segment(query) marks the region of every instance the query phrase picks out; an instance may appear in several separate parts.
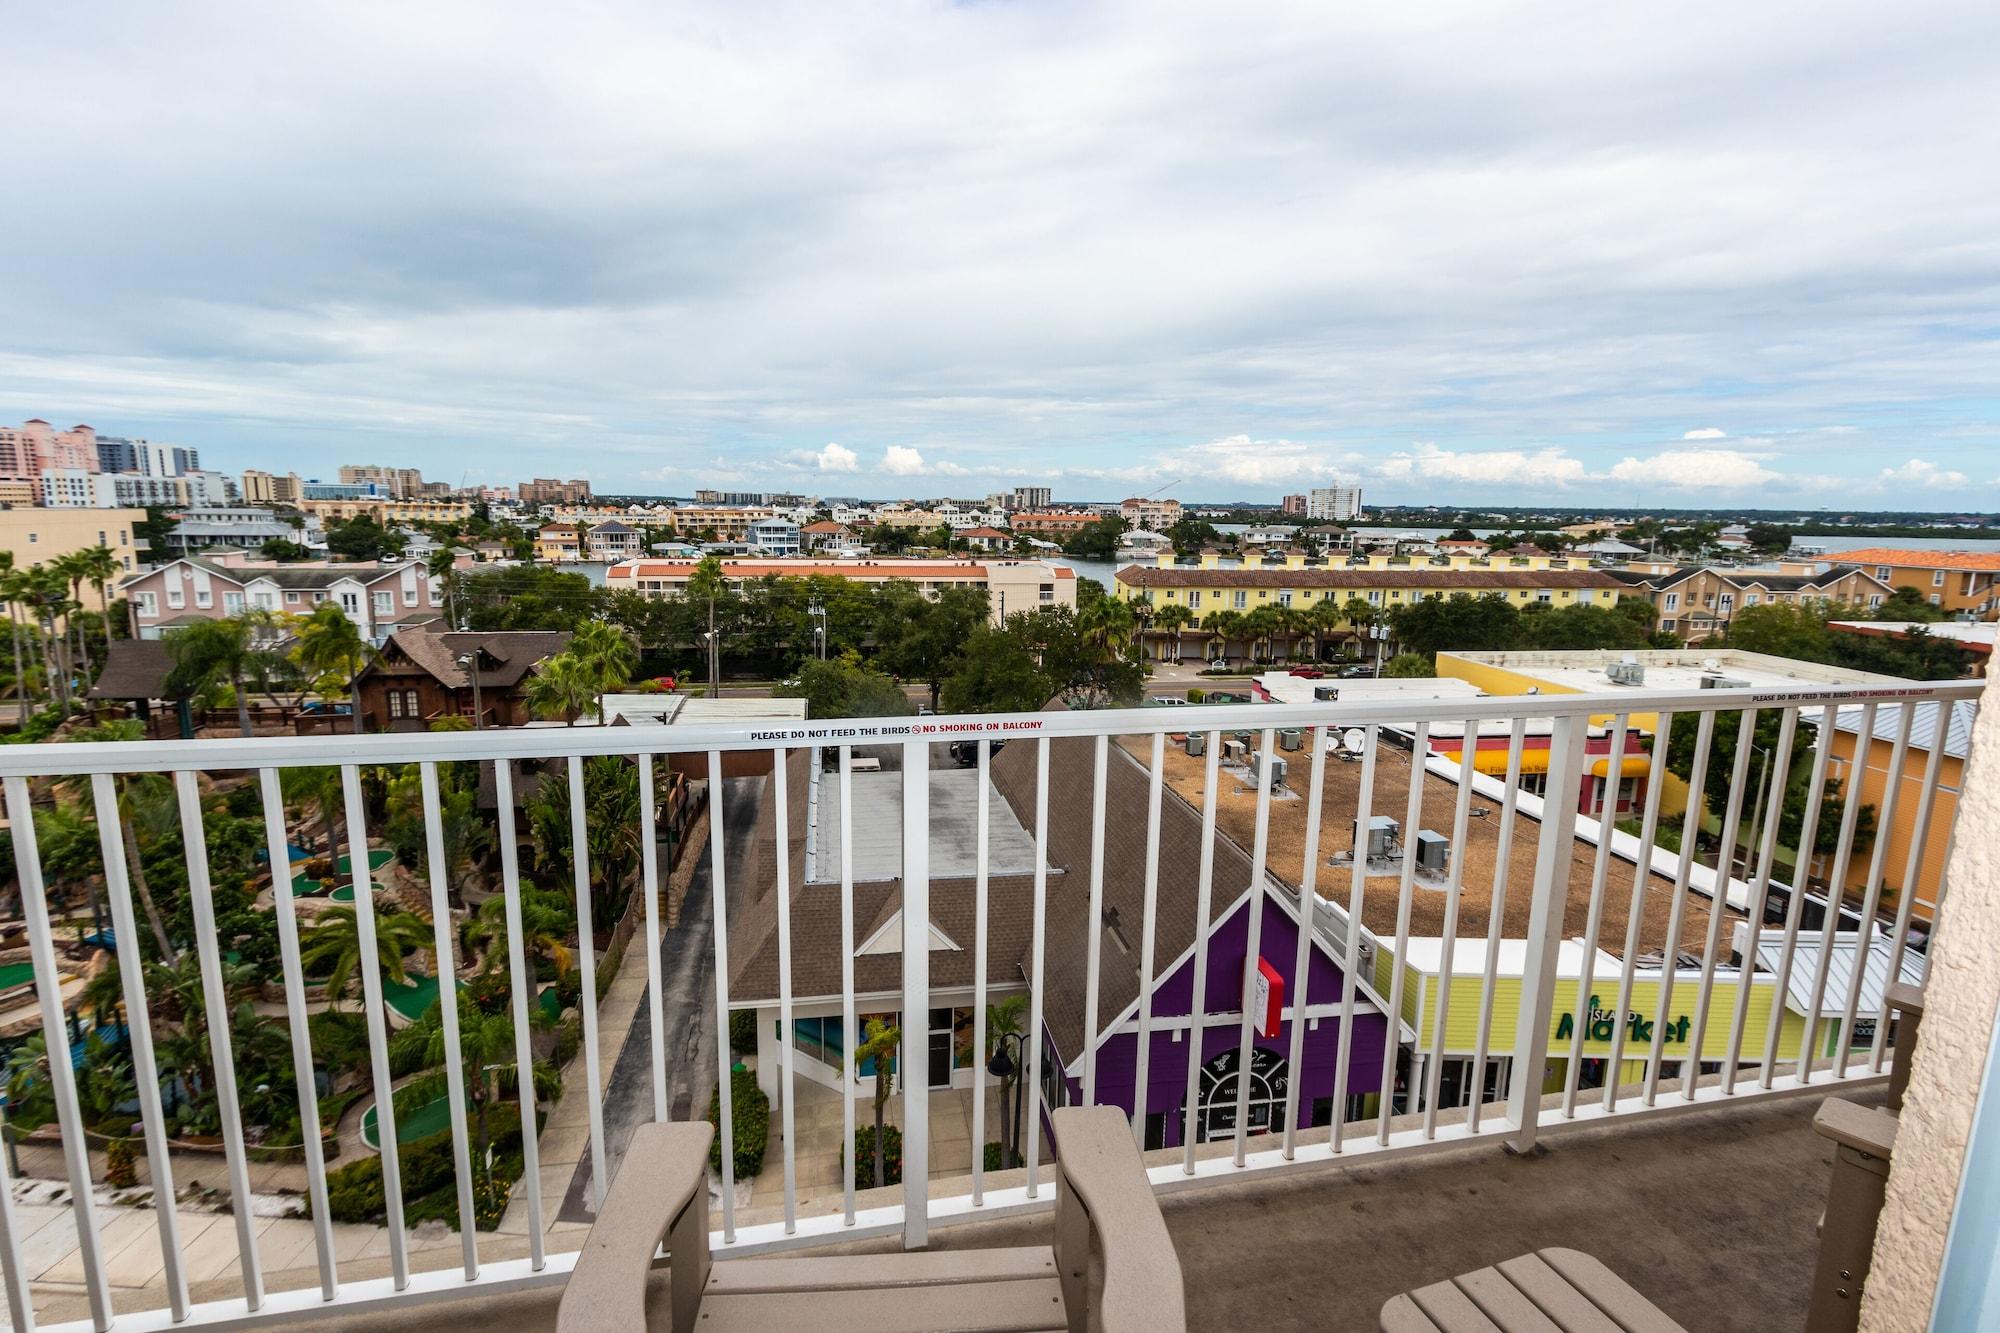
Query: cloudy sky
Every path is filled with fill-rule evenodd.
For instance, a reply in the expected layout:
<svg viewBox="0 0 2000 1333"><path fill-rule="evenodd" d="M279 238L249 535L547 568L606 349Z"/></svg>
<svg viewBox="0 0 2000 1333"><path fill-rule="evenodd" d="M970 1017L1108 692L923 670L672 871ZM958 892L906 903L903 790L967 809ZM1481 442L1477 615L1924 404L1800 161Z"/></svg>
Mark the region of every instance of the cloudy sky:
<svg viewBox="0 0 2000 1333"><path fill-rule="evenodd" d="M869 495L971 493L1033 481L1077 497L1267 498L1339 476L1384 502L1673 504L2000 509L2000 10L1993 4L1772 3L1179 6L1125 4L17 5L0 14L8 68L0 163L11 188L0 226L0 421L34 416L200 446L209 465L331 475L342 461L413 465L450 482L586 475L602 489L678 493L715 485Z"/></svg>

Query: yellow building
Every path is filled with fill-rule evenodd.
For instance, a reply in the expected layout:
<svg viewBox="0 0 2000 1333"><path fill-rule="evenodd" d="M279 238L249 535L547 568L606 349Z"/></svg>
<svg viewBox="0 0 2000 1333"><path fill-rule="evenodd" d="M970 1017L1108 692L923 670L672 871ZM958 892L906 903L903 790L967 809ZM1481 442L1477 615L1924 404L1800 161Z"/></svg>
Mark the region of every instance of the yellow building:
<svg viewBox="0 0 2000 1333"><path fill-rule="evenodd" d="M2000 619L2000 552L1910 550L1898 548L1870 548L1837 553L1839 564L1858 566L1889 587L1910 590L1949 613L1969 613L1983 620Z"/></svg>
<svg viewBox="0 0 2000 1333"><path fill-rule="evenodd" d="M1431 597L1499 595L1518 607L1540 602L1560 607L1576 605L1615 606L1625 586L1604 573L1586 568L1558 568L1546 557L1513 563L1500 558L1482 562L1459 557L1424 560L1371 559L1366 563L1314 563L1301 553L1268 560L1250 552L1235 566L1224 566L1214 555L1203 555L1200 565L1177 564L1169 552L1154 565L1135 565L1118 570L1113 593L1121 599L1147 603L1157 610L1170 606L1186 607L1196 622L1216 611L1250 612L1265 606L1307 610L1326 602L1340 607L1357 598L1380 614ZM1150 645L1163 653L1170 647Z"/></svg>
<svg viewBox="0 0 2000 1333"><path fill-rule="evenodd" d="M393 526L418 522L449 522L471 517L471 502L458 500L397 500L384 497L363 498L332 500L301 500L297 506L302 512L323 522L344 521L363 516L370 517L383 526Z"/></svg>
<svg viewBox="0 0 2000 1333"><path fill-rule="evenodd" d="M1755 945L1762 965L1746 983L1738 969L1718 968L1706 1010L1700 1008L1701 968L1677 969L1664 1013L1660 1004L1667 977L1659 968L1635 970L1628 1006L1619 1014L1622 962L1601 947L1593 956L1587 998L1580 1009L1585 957L1581 941L1564 940L1558 954L1543 1091L1564 1088L1579 1023L1583 1024L1579 1088L1603 1087L1615 1043L1620 1090L1636 1089L1646 1076L1655 1034L1660 1036L1662 1080L1678 1079L1698 1049L1704 1073L1727 1061L1742 986L1750 988L1738 1048L1742 1063L1758 1063L1771 1049L1775 1068L1795 1062L1805 1041L1815 963L1824 942L1820 932L1800 931L1786 988L1781 994L1774 971L1781 933L1765 930ZM1439 1106L1446 1109L1469 1104L1481 1022L1488 942L1478 938L1456 941L1450 966L1444 966L1441 939L1411 938L1403 954L1400 1014L1413 1033L1412 1085L1427 1088L1429 1064L1441 1060ZM1498 946L1482 1101L1504 1098L1525 987L1526 940L1502 939ZM1823 992L1813 1044L1816 1059L1836 1053L1845 995ZM1379 994L1391 996L1398 971L1393 939L1375 938L1374 981ZM1922 984L1923 956L1910 952L1903 969L1905 981ZM1880 1003L1879 978L1857 1007L1857 1017L1869 1016ZM1849 1044L1865 1048L1873 1041L1873 1022L1857 1022ZM1855 951L1852 935L1835 938L1836 960ZM1773 1010L1778 1012L1775 1045L1771 1045Z"/></svg>
<svg viewBox="0 0 2000 1333"><path fill-rule="evenodd" d="M41 564L80 549L93 546L108 546L118 557L121 570L128 574L138 571L142 547L134 535L137 525L146 519L146 510L134 508L94 509L66 508L17 508L0 510L0 550L12 551L17 568Z"/></svg>
<svg viewBox="0 0 2000 1333"><path fill-rule="evenodd" d="M1900 678L1739 650L1685 648L1681 649L1454 652L1435 655L1437 676L1463 679L1490 695L1597 693L1624 688L1689 691L1722 687L1797 689L1834 684L1909 684ZM1679 815L1686 809L1686 783L1669 772L1661 791L1662 814ZM1652 710L1629 713L1629 725L1649 737L1657 731L1658 717ZM1592 724L1609 725L1617 714L1611 711L1592 715Z"/></svg>
<svg viewBox="0 0 2000 1333"><path fill-rule="evenodd" d="M764 519L777 516L777 510L765 507L708 506L681 506L670 511L672 530L684 539L694 540L706 532L713 532L714 540L722 542L741 542L746 538L751 525Z"/></svg>
<svg viewBox="0 0 2000 1333"><path fill-rule="evenodd" d="M1881 814L1888 809L1891 771L1899 772L1894 808L1876 834L1882 845L1882 902L1886 908L1897 904L1910 864L1911 849L1916 839L1925 774L1936 733L1939 703L1915 703L1909 741L1899 770L1892 768L1903 706L1879 706L1870 737L1862 737L1860 705L1839 710L1827 774L1847 791L1859 790L1861 800ZM1914 916L1931 920L1942 879L1976 708L1971 701L1953 702L1926 834L1917 864ZM1851 856L1843 886L1850 901L1860 904L1875 851ZM1822 881L1833 873L1831 849L1824 849L1813 859L1812 873Z"/></svg>

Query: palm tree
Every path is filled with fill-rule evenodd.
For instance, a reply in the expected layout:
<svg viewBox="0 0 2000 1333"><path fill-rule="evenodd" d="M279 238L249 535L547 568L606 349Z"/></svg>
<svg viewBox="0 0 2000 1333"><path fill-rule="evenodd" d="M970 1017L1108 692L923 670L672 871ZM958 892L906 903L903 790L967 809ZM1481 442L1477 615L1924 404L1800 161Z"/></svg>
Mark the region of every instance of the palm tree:
<svg viewBox="0 0 2000 1333"><path fill-rule="evenodd" d="M1336 629L1342 618L1342 612L1329 599L1321 599L1307 612L1306 622L1313 639L1314 660L1318 662L1323 656L1325 637Z"/></svg>
<svg viewBox="0 0 2000 1333"><path fill-rule="evenodd" d="M25 586L21 573L16 570L14 553L10 550L0 551L0 597L7 605L13 661L14 689L22 721L25 721L26 702L21 637L20 606L25 599Z"/></svg>
<svg viewBox="0 0 2000 1333"><path fill-rule="evenodd" d="M981 1056L990 1063L995 1053L1001 1050L1006 1036L1019 1034L1028 1006L1028 997L1023 994L1013 994L988 1005L986 1017L986 1036L989 1049ZM1004 1119L1001 1126L1002 1166L1009 1166L1019 1159L1019 1146L1012 1142L1013 1125ZM1005 1109L1009 1104L1009 1092L1020 1079L1024 1071L1018 1062L1009 1060L1008 1072L1000 1078L1000 1106Z"/></svg>
<svg viewBox="0 0 2000 1333"><path fill-rule="evenodd" d="M1228 644L1240 631L1243 619L1242 614L1231 610L1219 610L1208 614L1201 624L1211 637L1211 656L1226 660Z"/></svg>
<svg viewBox="0 0 2000 1333"><path fill-rule="evenodd" d="M333 1000L343 996L364 961L355 907L333 906L323 913L302 942L300 960L312 972L327 968L326 992ZM375 922L376 956L372 963L380 966L397 986L409 984L402 960L406 955L432 942L430 929L411 913L394 912L380 915Z"/></svg>
<svg viewBox="0 0 2000 1333"><path fill-rule="evenodd" d="M548 958L558 976L570 970L574 955L568 943L577 926L564 894L525 883L520 886L520 907L523 954ZM506 962L504 951L496 946L508 936L505 897L497 895L484 901L464 928L468 944L483 948L481 972L489 975L498 971Z"/></svg>
<svg viewBox="0 0 2000 1333"><path fill-rule="evenodd" d="M340 818L344 796L339 770L331 766L285 768L279 771L282 797L288 806L316 808L326 841L326 855L330 858L338 857Z"/></svg>
<svg viewBox="0 0 2000 1333"><path fill-rule="evenodd" d="M298 628L297 662L316 679L335 677L349 692L355 734L364 731L356 679L373 652L354 623L335 601L323 601Z"/></svg>
<svg viewBox="0 0 2000 1333"><path fill-rule="evenodd" d="M60 572L48 565L34 565L26 573L26 600L34 609L39 632L39 644L45 669L54 679L55 688L51 702L59 702L65 720L71 713L70 675L67 666L67 657L55 628L56 620L67 612L67 581Z"/></svg>
<svg viewBox="0 0 2000 1333"><path fill-rule="evenodd" d="M716 603L728 589L721 561L713 555L704 557L691 573L684 587L684 597L696 603L705 602L707 616L706 651L709 679L709 694L712 699L719 694L719 645L716 628Z"/></svg>
<svg viewBox="0 0 2000 1333"><path fill-rule="evenodd" d="M889 1097L893 1092L896 1058L902 1037L901 1029L878 1018L868 1018L864 1026L865 1042L855 1051L856 1071L865 1062L873 1060L876 1069L874 1099L873 1184L878 1187L886 1184L884 1155L885 1109Z"/></svg>
<svg viewBox="0 0 2000 1333"><path fill-rule="evenodd" d="M1186 607L1177 603L1169 603L1158 610L1154 617L1154 628L1168 635L1172 661L1178 663L1180 659L1181 631L1194 620L1193 613Z"/></svg>
<svg viewBox="0 0 2000 1333"><path fill-rule="evenodd" d="M463 1066L464 1086L472 1107L475 1133L472 1157L475 1174L491 1171L488 1109L502 1102L509 1090L519 1094L514 1026L506 1012L490 1013L458 994L443 995L416 1021L391 1038L391 1055L420 1062L425 1071L394 1092L397 1115L408 1115L418 1108L447 1094L449 1073L442 1004L455 1003L459 1029L459 1051ZM551 1095L561 1087L558 1073L550 1063L537 1060L531 1071L532 1089ZM548 1022L546 1012L537 1004L529 1007L531 1024ZM529 1115L529 1103L523 1099L522 1116Z"/></svg>
<svg viewBox="0 0 2000 1333"><path fill-rule="evenodd" d="M86 680L89 676L91 666L86 637L80 614L82 585L88 576L88 558L80 548L56 558L50 562L51 567L67 581L70 589L68 603L74 609L69 612L68 636L73 642L77 661Z"/></svg>
<svg viewBox="0 0 2000 1333"><path fill-rule="evenodd" d="M119 820L129 880L142 905L161 957L171 966L178 962L178 955L168 935L162 915L152 893L139 846L138 831L143 824L151 840L164 836L176 825L177 807L170 780L162 773L128 773L115 778ZM70 739L77 742L130 742L144 739L144 727L137 720L109 721L74 733ZM80 775L61 780L59 788L81 796L89 780Z"/></svg>
<svg viewBox="0 0 2000 1333"><path fill-rule="evenodd" d="M122 572L118 557L111 548L103 546L85 547L77 553L84 577L97 588L100 598L100 609L107 648L112 637L112 623L110 619L108 589L110 583Z"/></svg>
<svg viewBox="0 0 2000 1333"><path fill-rule="evenodd" d="M429 577L439 582L447 609L447 621L453 629L464 629L456 610L461 581L456 562L461 550L454 540L445 540L428 558L426 566Z"/></svg>
<svg viewBox="0 0 2000 1333"><path fill-rule="evenodd" d="M545 719L560 717L573 726L576 718L596 702L598 674L591 665L571 652L566 651L542 662L526 682L522 690L523 700L536 717Z"/></svg>
<svg viewBox="0 0 2000 1333"><path fill-rule="evenodd" d="M574 634L567 651L585 663L593 677L597 692L600 725L605 721L602 695L621 689L628 683L638 661L638 652L630 637L606 622L594 620L585 623Z"/></svg>
<svg viewBox="0 0 2000 1333"><path fill-rule="evenodd" d="M1279 630L1276 608L1263 606L1244 614L1240 628L1250 641L1252 660L1268 662L1272 656L1272 642Z"/></svg>
<svg viewBox="0 0 2000 1333"><path fill-rule="evenodd" d="M240 733L246 737L253 735L248 706L248 690L253 685L267 691L295 669L291 660L273 647L272 613L255 609L234 617L202 621L175 632L167 642L175 664L165 683L170 694L195 693L226 682L235 694Z"/></svg>

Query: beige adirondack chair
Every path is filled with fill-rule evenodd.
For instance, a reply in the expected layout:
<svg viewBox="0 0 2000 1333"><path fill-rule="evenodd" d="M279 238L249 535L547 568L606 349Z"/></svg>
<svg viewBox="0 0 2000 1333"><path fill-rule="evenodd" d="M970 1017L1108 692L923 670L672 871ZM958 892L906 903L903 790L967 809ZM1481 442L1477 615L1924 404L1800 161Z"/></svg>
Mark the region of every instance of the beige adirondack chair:
<svg viewBox="0 0 2000 1333"><path fill-rule="evenodd" d="M1081 1330L1093 1325L1113 1332L1173 1333L1186 1327L1182 1274L1125 1115L1114 1107L1063 1108L1052 1115L1059 1150L1054 1234L1052 1246L828 1257L749 1258L710 1263L705 1169L714 1130L705 1123L654 1123L639 1127L566 1286L558 1314L559 1333L646 1329L648 1275L663 1239L668 1245L670 1326L676 1333L802 1328L890 1333L903 1329ZM1089 1277L1093 1237L1103 1254L1103 1287L1092 1292Z"/></svg>

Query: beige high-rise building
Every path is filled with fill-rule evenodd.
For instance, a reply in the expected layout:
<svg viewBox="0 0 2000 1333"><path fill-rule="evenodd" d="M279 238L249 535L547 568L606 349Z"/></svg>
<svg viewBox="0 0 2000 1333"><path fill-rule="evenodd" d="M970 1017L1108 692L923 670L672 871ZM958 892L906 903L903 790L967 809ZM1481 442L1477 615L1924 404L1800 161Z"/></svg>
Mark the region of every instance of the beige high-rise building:
<svg viewBox="0 0 2000 1333"><path fill-rule="evenodd" d="M243 501L247 504L275 504L296 505L302 497L302 481L296 473L280 475L252 469L244 471L242 478Z"/></svg>
<svg viewBox="0 0 2000 1333"><path fill-rule="evenodd" d="M20 427L0 427L0 479L39 482L42 473L49 470L73 470L96 474L100 469L95 430L87 425L78 425L67 431L56 431L46 420L29 419Z"/></svg>
<svg viewBox="0 0 2000 1333"><path fill-rule="evenodd" d="M134 537L136 525L146 519L146 510L137 508L16 508L0 510L0 550L12 551L17 568L40 564L89 546L107 546L115 552L122 570L130 574L138 569L140 548Z"/></svg>
<svg viewBox="0 0 2000 1333"><path fill-rule="evenodd" d="M386 489L391 497L400 500L418 499L423 496L425 485L420 470L376 465L342 465L339 470L340 481L344 484L373 484Z"/></svg>

